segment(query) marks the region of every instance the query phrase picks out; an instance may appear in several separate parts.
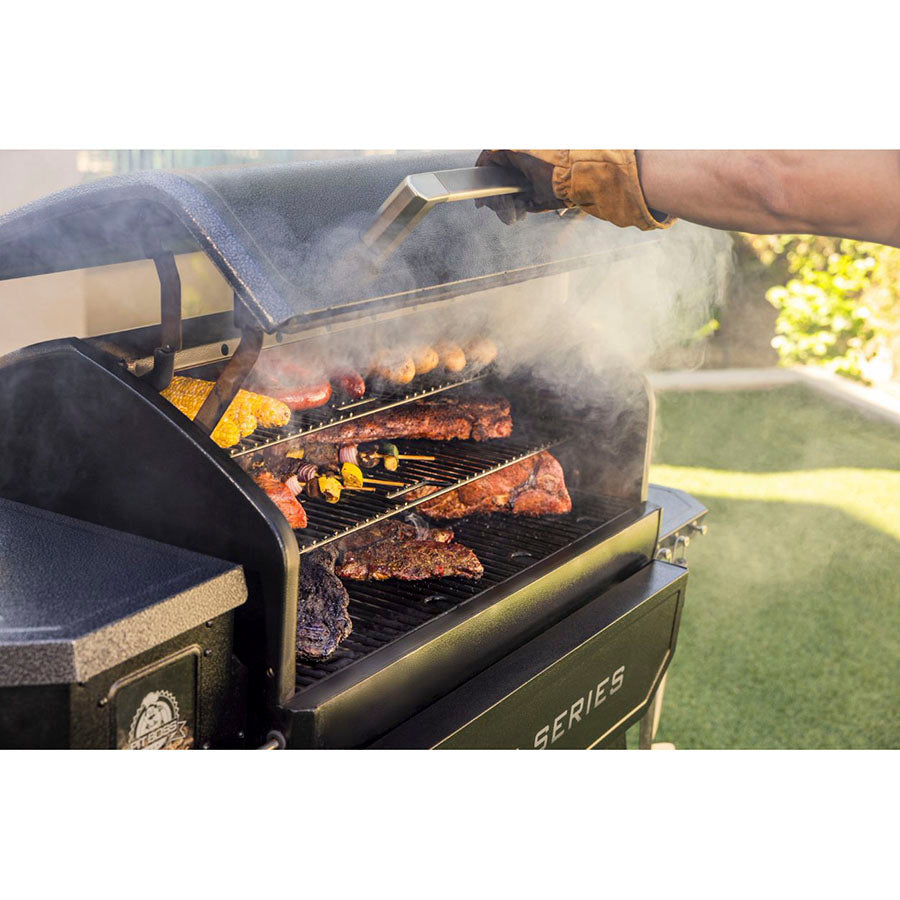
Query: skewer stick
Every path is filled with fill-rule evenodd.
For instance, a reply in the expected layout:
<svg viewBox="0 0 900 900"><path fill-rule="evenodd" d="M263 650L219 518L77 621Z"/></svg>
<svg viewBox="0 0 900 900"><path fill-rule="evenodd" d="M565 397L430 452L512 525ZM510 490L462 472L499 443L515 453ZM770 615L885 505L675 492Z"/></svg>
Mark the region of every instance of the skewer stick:
<svg viewBox="0 0 900 900"><path fill-rule="evenodd" d="M364 482L381 485L390 486L400 487L405 486L405 482L394 481L388 480L365 478L364 476Z"/></svg>
<svg viewBox="0 0 900 900"><path fill-rule="evenodd" d="M375 492L376 488L372 487L360 486L355 486L344 483L342 487L346 490L355 490L360 491Z"/></svg>

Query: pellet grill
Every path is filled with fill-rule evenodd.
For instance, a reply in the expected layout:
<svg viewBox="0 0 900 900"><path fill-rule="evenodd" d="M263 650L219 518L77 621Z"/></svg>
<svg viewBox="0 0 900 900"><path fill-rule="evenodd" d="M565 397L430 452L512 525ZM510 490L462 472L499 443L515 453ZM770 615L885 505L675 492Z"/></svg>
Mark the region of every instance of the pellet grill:
<svg viewBox="0 0 900 900"><path fill-rule="evenodd" d="M613 357L601 368L578 363L577 335L518 341L522 317L566 297L573 284L584 290L600 267L638 266L653 236L547 213L508 229L471 199L520 190L514 178L499 170L470 168L474 153L378 157L266 167L147 173L104 179L46 198L0 218L0 277L9 279L145 259L154 260L162 291L157 325L27 346L0 359L0 565L0 747L622 748L627 727L642 719L641 743L649 746L659 689L674 652L687 577L684 549L707 513L701 504L679 491L647 484L654 400L641 374ZM353 632L329 660L299 663L295 651L299 576L305 554L375 522L416 511L410 490L357 494L336 505L304 498L310 526L296 533L247 472L249 461L333 426L434 396L464 396L488 391L508 397L516 427L511 437L492 441L411 441L406 445L434 458L404 466L403 479L443 493L549 448L563 466L574 509L562 517L475 516L455 524L457 537L477 553L486 569L481 581L363 582L348 585ZM406 387L375 386L361 399L299 412L282 428L262 429L225 450L208 436L259 357L278 347L358 361L375 346L465 327L497 336L502 354L491 368L425 376ZM234 291L234 311L183 318L177 254L205 252ZM216 378L216 387L193 422L160 396L175 372Z"/></svg>

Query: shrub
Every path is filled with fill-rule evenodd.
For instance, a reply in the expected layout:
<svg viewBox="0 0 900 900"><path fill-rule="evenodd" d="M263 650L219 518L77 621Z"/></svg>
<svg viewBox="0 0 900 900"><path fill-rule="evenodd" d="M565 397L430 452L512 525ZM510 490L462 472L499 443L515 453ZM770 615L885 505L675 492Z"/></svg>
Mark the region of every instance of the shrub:
<svg viewBox="0 0 900 900"><path fill-rule="evenodd" d="M777 259L786 261L789 278L786 283L770 287L765 296L779 312L773 344L783 363L821 364L837 373L866 382L892 376L900 346L900 250L882 245L836 238L809 236L750 236L745 239L765 266L772 266Z"/></svg>

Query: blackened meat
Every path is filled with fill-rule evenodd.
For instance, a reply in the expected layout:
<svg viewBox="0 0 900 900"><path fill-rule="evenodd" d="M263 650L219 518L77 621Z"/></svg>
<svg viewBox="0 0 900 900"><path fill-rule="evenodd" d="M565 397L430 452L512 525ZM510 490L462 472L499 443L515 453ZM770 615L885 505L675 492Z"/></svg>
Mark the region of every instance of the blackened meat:
<svg viewBox="0 0 900 900"><path fill-rule="evenodd" d="M302 556L298 608L298 622L296 644L298 658L309 660L323 660L332 655L339 645L352 632L352 623L348 613L349 596L345 587L335 573L335 565L338 555L337 548L327 546L321 549L312 551Z"/></svg>
<svg viewBox="0 0 900 900"><path fill-rule="evenodd" d="M384 580L392 578L409 581L438 577L458 577L474 580L480 579L483 573L483 566L472 550L459 543L448 543L431 540L384 540L359 550L347 552L336 569L337 574L344 578L354 580Z"/></svg>

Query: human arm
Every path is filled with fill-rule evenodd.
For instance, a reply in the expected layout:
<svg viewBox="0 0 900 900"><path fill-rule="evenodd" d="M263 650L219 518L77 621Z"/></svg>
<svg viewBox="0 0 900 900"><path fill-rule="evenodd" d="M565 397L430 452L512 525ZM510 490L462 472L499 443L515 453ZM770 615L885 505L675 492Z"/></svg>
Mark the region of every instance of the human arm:
<svg viewBox="0 0 900 900"><path fill-rule="evenodd" d="M730 150L708 151L686 150L638 150L636 154L641 185L648 205L675 217L716 228L759 233L796 233L835 236L900 246L900 150Z"/></svg>
<svg viewBox="0 0 900 900"><path fill-rule="evenodd" d="M668 226L676 217L713 227L763 233L814 233L900 245L900 151L792 151L539 150L533 151L483 151L477 163L511 166L523 173L532 186L532 195L518 195L495 209L504 221L513 221L525 213L560 206L578 207L599 218L644 229Z"/></svg>

